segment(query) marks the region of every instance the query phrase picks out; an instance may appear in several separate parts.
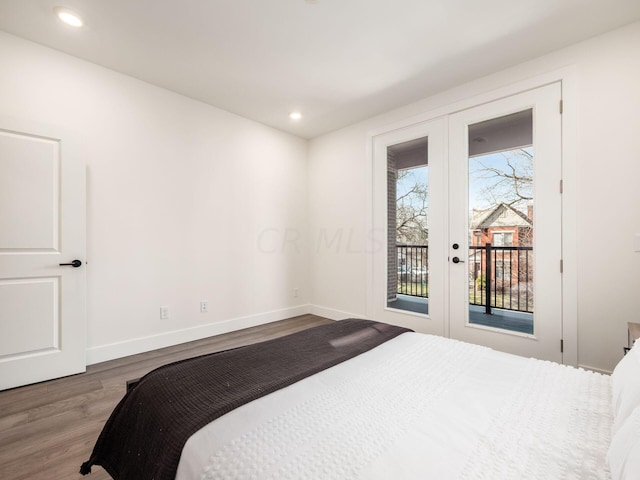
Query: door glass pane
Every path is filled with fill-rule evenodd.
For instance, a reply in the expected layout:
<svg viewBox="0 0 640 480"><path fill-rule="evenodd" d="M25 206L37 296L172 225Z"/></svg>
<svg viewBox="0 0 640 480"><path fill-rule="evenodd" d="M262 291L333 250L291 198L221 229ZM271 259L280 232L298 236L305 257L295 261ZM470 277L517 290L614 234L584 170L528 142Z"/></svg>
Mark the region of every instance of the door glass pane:
<svg viewBox="0 0 640 480"><path fill-rule="evenodd" d="M469 323L530 334L534 333L533 309L534 291L533 255L534 209L533 186L534 151L533 147L532 109L478 123L469 126L469 162L468 166L469 204Z"/></svg>
<svg viewBox="0 0 640 480"><path fill-rule="evenodd" d="M387 307L428 314L428 209L429 205L428 190L428 138L425 137L387 147L387 160L388 236Z"/></svg>

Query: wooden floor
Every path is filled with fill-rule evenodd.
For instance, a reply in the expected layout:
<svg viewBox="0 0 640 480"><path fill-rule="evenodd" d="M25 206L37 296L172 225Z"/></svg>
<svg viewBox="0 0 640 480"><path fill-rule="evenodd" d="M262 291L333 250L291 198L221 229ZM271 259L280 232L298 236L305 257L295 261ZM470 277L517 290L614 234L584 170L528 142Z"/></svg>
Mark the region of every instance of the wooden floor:
<svg viewBox="0 0 640 480"><path fill-rule="evenodd" d="M84 477L78 473L81 463L88 459L94 444L108 416L124 394L126 381L140 377L156 367L179 360L271 339L331 321L311 314L285 320L154 351L89 366L86 373L33 385L0 392L0 479L13 480L63 480L74 479L100 480L111 479L101 467L93 467L91 475Z"/></svg>

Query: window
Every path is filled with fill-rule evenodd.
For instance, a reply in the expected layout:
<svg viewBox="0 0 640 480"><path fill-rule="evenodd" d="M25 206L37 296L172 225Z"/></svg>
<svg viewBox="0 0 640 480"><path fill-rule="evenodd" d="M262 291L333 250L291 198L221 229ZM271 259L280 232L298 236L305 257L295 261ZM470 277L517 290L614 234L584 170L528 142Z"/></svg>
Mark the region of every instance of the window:
<svg viewBox="0 0 640 480"><path fill-rule="evenodd" d="M493 235L493 242L492 242L494 246L513 246L513 232L493 232L492 237Z"/></svg>
<svg viewBox="0 0 640 480"><path fill-rule="evenodd" d="M429 173L428 164L428 137L423 137L393 145L387 147L387 226L388 230L387 295L387 307L422 313L428 313L428 213L429 209L428 182Z"/></svg>

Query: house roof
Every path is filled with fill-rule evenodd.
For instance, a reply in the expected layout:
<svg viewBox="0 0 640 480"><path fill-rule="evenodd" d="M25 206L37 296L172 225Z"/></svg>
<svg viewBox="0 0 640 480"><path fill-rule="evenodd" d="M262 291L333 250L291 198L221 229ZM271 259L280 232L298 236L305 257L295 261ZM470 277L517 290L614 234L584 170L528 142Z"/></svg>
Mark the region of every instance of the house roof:
<svg viewBox="0 0 640 480"><path fill-rule="evenodd" d="M472 209L470 223L470 229L479 229L501 227L532 227L533 223L524 213L504 203L501 203L494 208L481 210Z"/></svg>

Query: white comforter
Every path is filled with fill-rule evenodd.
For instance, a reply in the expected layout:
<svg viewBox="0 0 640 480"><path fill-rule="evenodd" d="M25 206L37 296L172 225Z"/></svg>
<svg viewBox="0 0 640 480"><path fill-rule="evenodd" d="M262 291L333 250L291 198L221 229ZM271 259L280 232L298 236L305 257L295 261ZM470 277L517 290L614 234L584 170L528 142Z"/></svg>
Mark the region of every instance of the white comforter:
<svg viewBox="0 0 640 480"><path fill-rule="evenodd" d="M237 409L206 426L191 437L184 448L177 474L177 480L214 479L450 479L606 479L610 477L605 458L609 443L612 420L609 377L552 363L500 353L487 348L429 335L406 333L368 352Z"/></svg>

